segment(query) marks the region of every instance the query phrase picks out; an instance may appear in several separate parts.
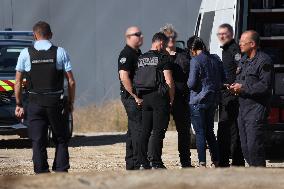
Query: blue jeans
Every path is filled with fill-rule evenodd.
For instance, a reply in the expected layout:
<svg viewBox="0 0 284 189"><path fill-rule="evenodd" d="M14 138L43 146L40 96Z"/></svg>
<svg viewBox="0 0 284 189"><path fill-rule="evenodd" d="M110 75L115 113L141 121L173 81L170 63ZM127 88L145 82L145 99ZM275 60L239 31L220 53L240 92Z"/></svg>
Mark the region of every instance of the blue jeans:
<svg viewBox="0 0 284 189"><path fill-rule="evenodd" d="M217 106L213 103L210 103L206 104L198 104L190 105L191 114L191 118L192 124L196 134L196 142L198 155L199 163L206 163L206 141L207 141L211 155L211 158L213 162L217 162L219 161L218 148L216 138L214 132L214 118L216 107Z"/></svg>

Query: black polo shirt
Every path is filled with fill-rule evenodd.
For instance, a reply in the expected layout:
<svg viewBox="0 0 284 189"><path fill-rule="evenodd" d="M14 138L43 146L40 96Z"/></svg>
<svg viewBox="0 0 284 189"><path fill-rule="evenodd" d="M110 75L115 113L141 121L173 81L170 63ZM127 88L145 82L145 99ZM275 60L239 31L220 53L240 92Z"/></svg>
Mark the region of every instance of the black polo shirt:
<svg viewBox="0 0 284 189"><path fill-rule="evenodd" d="M241 58L241 54L240 49L238 45L235 41L236 40L233 40L221 47L223 49L222 54L222 58L224 70L226 74L227 83L230 84L234 83L236 79L236 73L239 62Z"/></svg>
<svg viewBox="0 0 284 189"><path fill-rule="evenodd" d="M132 83L133 81L134 75L137 68L137 65L138 57L142 54L140 49L136 50L127 45L126 45L122 51L120 53L118 60L118 71L123 70L129 72L129 76ZM126 90L123 85L121 81L120 83L120 86L121 94L128 96L130 95Z"/></svg>
<svg viewBox="0 0 284 189"><path fill-rule="evenodd" d="M175 82L176 95L177 94L185 94L189 92L188 85L187 87L187 83L189 76L189 68L190 58L189 54L187 54L185 50L178 48L176 50L176 54L174 55L170 55L172 64L173 72L173 78Z"/></svg>

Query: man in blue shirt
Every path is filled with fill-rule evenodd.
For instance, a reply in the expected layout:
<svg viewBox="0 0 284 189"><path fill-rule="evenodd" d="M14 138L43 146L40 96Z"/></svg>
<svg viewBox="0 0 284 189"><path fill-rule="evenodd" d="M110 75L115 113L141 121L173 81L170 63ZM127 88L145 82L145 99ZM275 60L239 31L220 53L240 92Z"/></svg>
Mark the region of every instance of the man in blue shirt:
<svg viewBox="0 0 284 189"><path fill-rule="evenodd" d="M27 114L29 138L30 137L32 141L34 170L36 174L49 172L49 166L47 160L47 140L48 126L51 126L56 149L52 170L56 172L67 172L70 166L69 163L68 142L69 138L68 133L68 128L64 122L64 114L73 111L73 106L75 94L75 81L71 70L72 70L69 57L64 49L60 47L53 46L49 40L52 38L52 33L48 23L40 21L34 25L33 29L35 41L36 41L33 46L25 49L20 53L16 68L16 79L15 88L16 104L15 115L19 118L23 118L24 114ZM22 102L22 83L24 74L26 74L28 95L29 96L27 113L24 110ZM68 106L69 110L64 109L63 103L64 83L64 76L66 77L68 84Z"/></svg>

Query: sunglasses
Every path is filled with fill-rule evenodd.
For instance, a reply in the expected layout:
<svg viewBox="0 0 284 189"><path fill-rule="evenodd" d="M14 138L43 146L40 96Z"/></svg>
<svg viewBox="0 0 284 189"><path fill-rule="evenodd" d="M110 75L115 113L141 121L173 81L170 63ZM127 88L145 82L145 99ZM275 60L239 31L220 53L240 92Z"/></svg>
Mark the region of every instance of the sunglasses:
<svg viewBox="0 0 284 189"><path fill-rule="evenodd" d="M142 36L142 32L135 32L137 33L130 34L127 36L132 36L141 37Z"/></svg>

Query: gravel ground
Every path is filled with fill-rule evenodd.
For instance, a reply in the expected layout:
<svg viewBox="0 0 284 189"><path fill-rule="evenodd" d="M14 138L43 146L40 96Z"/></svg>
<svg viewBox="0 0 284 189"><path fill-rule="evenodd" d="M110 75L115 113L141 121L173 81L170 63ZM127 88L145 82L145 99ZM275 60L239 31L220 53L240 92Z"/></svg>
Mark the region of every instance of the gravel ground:
<svg viewBox="0 0 284 189"><path fill-rule="evenodd" d="M91 133L87 134L76 134L71 141L69 151L70 149L70 162L71 166L70 173L94 172L111 171L124 171L125 167L124 157L125 155L125 137L124 133ZM13 175L33 175L33 167L31 159L32 155L29 139L20 139L16 136L2 136L0 139L0 176ZM179 159L177 151L177 135L175 131L167 131L166 138L164 143L163 156L164 162L168 169L179 169ZM48 148L49 164L52 165L54 154L54 148ZM284 163L282 162L274 163L268 162L267 167L277 167L284 168ZM193 165L197 163L197 154L195 149L191 149ZM210 160L209 153L207 151L208 160ZM212 162L208 161L208 166Z"/></svg>
<svg viewBox="0 0 284 189"><path fill-rule="evenodd" d="M72 140L70 144L70 158L71 166L70 173L66 174L48 174L33 176L33 170L31 158L32 155L29 141L25 139L19 139L15 136L1 136L0 141L0 189L54 189L58 188L79 189L89 189L93 188L104 189L111 189L115 188L124 189L140 189L144 188L151 189L169 189L173 188L177 189L194 188L210 189L215 188L225 189L229 188L238 189L246 189L255 188L259 189L270 188L284 188L284 168L284 163L279 162L275 163L268 162L268 167L279 167L270 169L240 168L218 169L193 169L180 170L179 165L177 149L177 136L176 132L170 131L167 133L163 149L164 153L163 158L169 170L153 171L125 171L124 165L125 145L125 138L124 133L107 133L77 134ZM48 148L49 162L51 166L54 153L54 148ZM196 150L192 150L192 156L193 164L197 164L197 155Z"/></svg>

